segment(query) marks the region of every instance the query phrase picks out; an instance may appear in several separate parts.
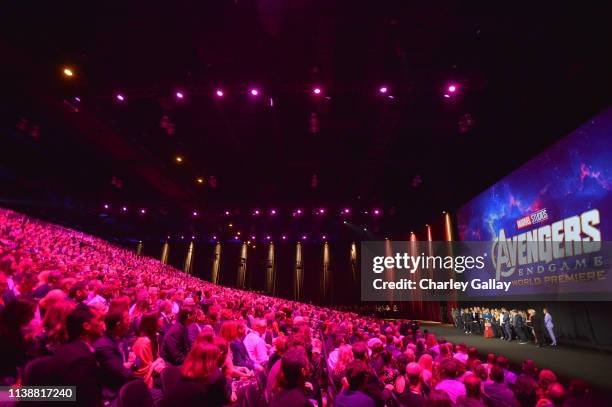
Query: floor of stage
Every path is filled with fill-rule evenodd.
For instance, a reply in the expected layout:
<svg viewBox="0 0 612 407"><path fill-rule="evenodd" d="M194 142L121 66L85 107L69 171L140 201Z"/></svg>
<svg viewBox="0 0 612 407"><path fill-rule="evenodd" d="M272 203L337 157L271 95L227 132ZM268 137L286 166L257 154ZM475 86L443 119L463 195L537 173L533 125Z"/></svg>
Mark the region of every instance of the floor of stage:
<svg viewBox="0 0 612 407"><path fill-rule="evenodd" d="M439 338L444 338L455 344L460 343L476 347L481 354L493 353L506 356L515 367L520 367L520 363L526 359L533 359L538 367L551 369L564 381L574 377L583 379L591 386L610 395L612 391L612 376L609 372L612 362L612 353L565 346L539 348L532 343L521 345L516 341L508 342L498 339L486 339L481 335L466 335L460 330L448 325L423 324L423 328L434 334Z"/></svg>

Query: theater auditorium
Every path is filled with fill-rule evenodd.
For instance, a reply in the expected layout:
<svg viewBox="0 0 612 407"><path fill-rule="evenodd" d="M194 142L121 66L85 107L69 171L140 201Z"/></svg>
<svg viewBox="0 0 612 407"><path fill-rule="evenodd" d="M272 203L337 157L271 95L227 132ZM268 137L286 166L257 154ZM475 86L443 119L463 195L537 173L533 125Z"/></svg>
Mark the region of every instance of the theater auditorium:
<svg viewBox="0 0 612 407"><path fill-rule="evenodd" d="M612 394L612 275L612 73L610 8L607 4L529 5L452 1L437 3L385 0L377 2L248 0L190 1L168 2L12 2L3 5L0 46L3 99L0 103L0 406L415 407L568 407L609 405Z"/></svg>

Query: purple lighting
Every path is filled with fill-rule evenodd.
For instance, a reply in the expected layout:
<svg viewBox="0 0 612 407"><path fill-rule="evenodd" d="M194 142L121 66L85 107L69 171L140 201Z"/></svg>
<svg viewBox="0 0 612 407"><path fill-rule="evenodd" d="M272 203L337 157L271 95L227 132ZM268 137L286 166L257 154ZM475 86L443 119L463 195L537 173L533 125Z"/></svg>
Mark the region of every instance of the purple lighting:
<svg viewBox="0 0 612 407"><path fill-rule="evenodd" d="M303 235L302 238L302 240L307 240L307 235Z"/></svg>
<svg viewBox="0 0 612 407"><path fill-rule="evenodd" d="M125 207L122 207L122 211L125 212L127 211L127 207L123 206Z"/></svg>
<svg viewBox="0 0 612 407"><path fill-rule="evenodd" d="M381 213L380 209L374 209L372 212L374 216L377 216L381 214Z"/></svg>
<svg viewBox="0 0 612 407"><path fill-rule="evenodd" d="M316 95L322 94L320 93L322 92L321 88L317 87L313 89L313 93Z"/></svg>
<svg viewBox="0 0 612 407"><path fill-rule="evenodd" d="M325 214L326 211L325 208L320 208L318 211L319 214L321 215Z"/></svg>
<svg viewBox="0 0 612 407"><path fill-rule="evenodd" d="M254 236L253 234L251 237L251 240L255 240L256 238L255 234Z"/></svg>
<svg viewBox="0 0 612 407"><path fill-rule="evenodd" d="M145 210L144 208L140 210L141 215L142 214L145 214L146 212L146 208Z"/></svg>
<svg viewBox="0 0 612 407"><path fill-rule="evenodd" d="M448 86L448 91L451 93L455 93L457 90L457 86L453 84L452 84Z"/></svg>
<svg viewBox="0 0 612 407"><path fill-rule="evenodd" d="M178 91L175 94L175 95L178 99L182 99L184 98L184 94L182 92Z"/></svg>
<svg viewBox="0 0 612 407"><path fill-rule="evenodd" d="M217 236L213 236L213 238L212 236L213 240L217 240Z"/></svg>
<svg viewBox="0 0 612 407"><path fill-rule="evenodd" d="M216 90L216 95L219 97L223 97L224 95L224 94L223 90L219 89Z"/></svg>
<svg viewBox="0 0 612 407"><path fill-rule="evenodd" d="M270 214L272 215L276 215L277 213L278 212L274 209L271 209Z"/></svg>
<svg viewBox="0 0 612 407"><path fill-rule="evenodd" d="M387 93L388 89L386 86L381 87L379 88L379 92L383 94Z"/></svg>
<svg viewBox="0 0 612 407"><path fill-rule="evenodd" d="M256 209L253 214L256 216L260 215L260 210Z"/></svg>
<svg viewBox="0 0 612 407"><path fill-rule="evenodd" d="M225 211L225 215L229 216L230 214L230 212L229 211Z"/></svg>
<svg viewBox="0 0 612 407"><path fill-rule="evenodd" d="M119 102L123 102L125 101L125 97L121 94L117 94L116 97L116 98Z"/></svg>
<svg viewBox="0 0 612 407"><path fill-rule="evenodd" d="M109 209L110 205L109 207L109 204L104 204L103 207L105 209Z"/></svg>
<svg viewBox="0 0 612 407"><path fill-rule="evenodd" d="M199 216L198 215L198 212L197 211L193 211L192 215L195 217Z"/></svg>
<svg viewBox="0 0 612 407"><path fill-rule="evenodd" d="M342 214L346 215L350 214L350 208L345 208L342 210Z"/></svg>
<svg viewBox="0 0 612 407"><path fill-rule="evenodd" d="M269 235L267 235L266 238L266 240L271 240L271 236Z"/></svg>
<svg viewBox="0 0 612 407"><path fill-rule="evenodd" d="M327 238L327 236L326 235L322 235L322 240L326 240Z"/></svg>
<svg viewBox="0 0 612 407"><path fill-rule="evenodd" d="M286 235L282 235L282 240L286 240L287 239Z"/></svg>
<svg viewBox="0 0 612 407"><path fill-rule="evenodd" d="M259 90L254 88L250 90L250 94L253 96L258 96L259 94Z"/></svg>

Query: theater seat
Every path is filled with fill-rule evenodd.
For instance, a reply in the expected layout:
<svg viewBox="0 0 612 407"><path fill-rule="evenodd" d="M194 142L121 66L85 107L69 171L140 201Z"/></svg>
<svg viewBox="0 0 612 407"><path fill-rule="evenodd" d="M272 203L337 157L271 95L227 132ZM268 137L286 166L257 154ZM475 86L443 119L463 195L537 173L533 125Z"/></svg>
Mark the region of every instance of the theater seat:
<svg viewBox="0 0 612 407"><path fill-rule="evenodd" d="M132 380L121 387L117 402L117 407L130 407L134 406L145 407L154 407L154 402L148 387L142 380Z"/></svg>

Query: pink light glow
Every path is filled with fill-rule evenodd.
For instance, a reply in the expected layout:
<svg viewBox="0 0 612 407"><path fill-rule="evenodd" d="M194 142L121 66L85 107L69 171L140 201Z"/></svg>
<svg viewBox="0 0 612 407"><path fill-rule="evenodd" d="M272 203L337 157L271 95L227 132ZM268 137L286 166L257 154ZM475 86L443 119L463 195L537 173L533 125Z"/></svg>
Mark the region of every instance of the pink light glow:
<svg viewBox="0 0 612 407"><path fill-rule="evenodd" d="M322 235L322 240L326 240L327 238L327 236L326 235Z"/></svg>
<svg viewBox="0 0 612 407"><path fill-rule="evenodd" d="M182 92L178 91L175 94L175 95L178 99L182 99L184 98L184 94Z"/></svg>
<svg viewBox="0 0 612 407"><path fill-rule="evenodd" d="M323 213L324 215L326 211L325 208L320 208L318 211L318 213L322 215Z"/></svg>
<svg viewBox="0 0 612 407"><path fill-rule="evenodd" d="M121 102L125 101L125 97L121 94L117 94L116 97L117 100Z"/></svg>
<svg viewBox="0 0 612 407"><path fill-rule="evenodd" d="M254 236L253 234L251 237L251 240L255 240L256 238L255 234Z"/></svg>
<svg viewBox="0 0 612 407"><path fill-rule="evenodd" d="M225 215L230 215L230 212L229 211L225 211Z"/></svg>
<svg viewBox="0 0 612 407"><path fill-rule="evenodd" d="M213 240L217 240L217 236L213 236L213 238L212 236Z"/></svg>
<svg viewBox="0 0 612 407"><path fill-rule="evenodd" d="M313 89L313 93L316 95L322 94L320 93L322 92L320 88L317 87Z"/></svg>
<svg viewBox="0 0 612 407"><path fill-rule="evenodd" d="M259 91L256 89L254 88L250 90L250 94L253 96L257 96L259 95Z"/></svg>
<svg viewBox="0 0 612 407"><path fill-rule="evenodd" d="M388 88L384 86L379 88L379 92L385 94L383 93L387 93L388 89Z"/></svg>
<svg viewBox="0 0 612 407"><path fill-rule="evenodd" d="M127 211L127 207L123 206L125 207L122 207L122 211L126 212Z"/></svg>
<svg viewBox="0 0 612 407"><path fill-rule="evenodd" d="M282 240L286 240L287 239L286 235L282 235Z"/></svg>
<svg viewBox="0 0 612 407"><path fill-rule="evenodd" d="M109 207L109 204L105 204L103 205L104 209L109 209L110 205Z"/></svg>
<svg viewBox="0 0 612 407"><path fill-rule="evenodd" d="M448 86L448 91L451 93L455 93L457 90L457 86L453 84L452 84Z"/></svg>
<svg viewBox="0 0 612 407"><path fill-rule="evenodd" d="M303 235L302 238L302 240L307 240L307 235Z"/></svg>
<svg viewBox="0 0 612 407"><path fill-rule="evenodd" d="M193 211L192 215L195 217L198 216L198 212L197 211Z"/></svg>
<svg viewBox="0 0 612 407"><path fill-rule="evenodd" d="M266 238L266 240L271 240L271 236L269 235L267 235Z"/></svg>
<svg viewBox="0 0 612 407"><path fill-rule="evenodd" d="M344 208L342 212L342 213L346 215L350 214L350 208Z"/></svg>
<svg viewBox="0 0 612 407"><path fill-rule="evenodd" d="M146 212L146 208L145 210L144 208L140 210L141 215L142 214L145 214Z"/></svg>
<svg viewBox="0 0 612 407"><path fill-rule="evenodd" d="M377 216L380 215L381 211L378 209L374 209L373 211L373 215Z"/></svg>
<svg viewBox="0 0 612 407"><path fill-rule="evenodd" d="M216 90L216 95L219 97L223 97L224 95L224 94L223 90L219 89Z"/></svg>
<svg viewBox="0 0 612 407"><path fill-rule="evenodd" d="M259 211L258 209L254 211L254 215L260 215L260 209Z"/></svg>
<svg viewBox="0 0 612 407"><path fill-rule="evenodd" d="M276 215L277 213L278 212L274 209L273 208L270 212L271 215Z"/></svg>

